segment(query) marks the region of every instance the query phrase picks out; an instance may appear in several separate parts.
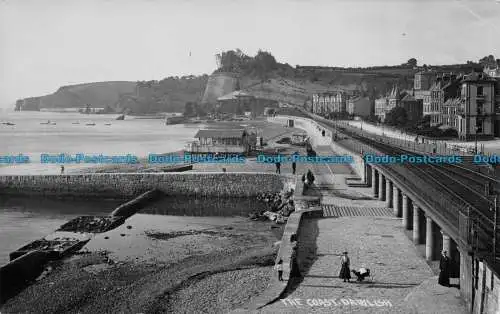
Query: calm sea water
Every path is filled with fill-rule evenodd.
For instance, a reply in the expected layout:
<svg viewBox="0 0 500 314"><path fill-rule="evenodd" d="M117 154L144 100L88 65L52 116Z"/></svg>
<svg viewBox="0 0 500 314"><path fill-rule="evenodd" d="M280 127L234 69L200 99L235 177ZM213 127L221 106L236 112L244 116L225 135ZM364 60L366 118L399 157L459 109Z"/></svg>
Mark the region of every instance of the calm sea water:
<svg viewBox="0 0 500 314"><path fill-rule="evenodd" d="M0 174L40 174L57 173L60 165L40 165L40 154L44 153L57 154L64 153L71 154L82 153L92 155L122 155L131 154L140 157L144 157L151 153L160 153L173 152L182 149L187 141L192 141L195 134L202 126L198 125L187 126L183 125L165 125L163 119L138 119L126 117L124 121L114 120L119 115L87 115L76 113L20 112L0 112L0 123L10 122L16 125L10 125L0 124L0 155L15 154L24 154L29 156L33 164L0 167ZM82 167L67 165L67 169ZM41 124L49 121L55 125ZM88 126L87 123L95 123L95 126Z"/></svg>
<svg viewBox="0 0 500 314"><path fill-rule="evenodd" d="M166 126L162 120L126 118L123 122L114 119L119 115L84 115L77 113L15 112L0 112L0 123L9 122L16 124L12 126L0 124L0 155L21 154L29 155L33 164L10 166L0 166L0 175L11 174L50 174L59 172L59 165L45 165L39 163L40 153L50 153L123 155L130 154L142 157L150 153L160 153L177 151L183 148L186 142L191 140L201 125L188 126L180 125ZM8 254L28 243L52 233L62 224L80 215L107 215L120 203L114 202L61 201L27 198L8 198L0 196L0 265L8 261ZM49 120L56 125L40 124ZM86 126L87 123L95 123L95 126ZM66 165L68 170L76 166Z"/></svg>
<svg viewBox="0 0 500 314"><path fill-rule="evenodd" d="M7 197L0 195L0 266L9 261L9 253L18 249L28 243L51 234L63 224L72 219L82 215L107 215L123 202L119 201L92 201L58 200L45 198ZM157 224L160 218L163 225L168 229L177 230L180 222L179 218L169 219L168 217L186 216L191 217L217 217L224 219L231 217L246 217L250 212L261 209L264 205L252 199L239 198L229 199L208 198L198 199L183 197L167 197L145 207L140 212L141 222L144 226ZM192 222L192 219L186 218L187 223ZM134 220L137 224L137 218L128 218Z"/></svg>
<svg viewBox="0 0 500 314"><path fill-rule="evenodd" d="M55 200L43 198L11 197L0 196L0 266L9 261L9 253L18 249L30 242L44 237L52 233L61 225L72 219L82 215L107 215L115 208L123 202L116 201L81 201Z"/></svg>

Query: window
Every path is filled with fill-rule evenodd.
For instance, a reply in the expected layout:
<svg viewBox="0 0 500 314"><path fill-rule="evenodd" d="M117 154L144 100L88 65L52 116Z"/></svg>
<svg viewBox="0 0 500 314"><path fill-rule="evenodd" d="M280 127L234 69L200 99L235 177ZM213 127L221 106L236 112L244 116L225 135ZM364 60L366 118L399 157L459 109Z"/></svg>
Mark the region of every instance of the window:
<svg viewBox="0 0 500 314"><path fill-rule="evenodd" d="M484 112L483 104L481 103L477 103L477 105L476 103L477 107L476 111L477 115L482 115Z"/></svg>
<svg viewBox="0 0 500 314"><path fill-rule="evenodd" d="M474 265L475 270L474 279L475 285L475 289L478 289L478 285L479 271L479 261L477 259L474 261L475 265Z"/></svg>
<svg viewBox="0 0 500 314"><path fill-rule="evenodd" d="M483 86L478 86L477 89L477 95L479 96L483 96Z"/></svg>
<svg viewBox="0 0 500 314"><path fill-rule="evenodd" d="M483 133L483 121L481 120L476 120L476 133Z"/></svg>

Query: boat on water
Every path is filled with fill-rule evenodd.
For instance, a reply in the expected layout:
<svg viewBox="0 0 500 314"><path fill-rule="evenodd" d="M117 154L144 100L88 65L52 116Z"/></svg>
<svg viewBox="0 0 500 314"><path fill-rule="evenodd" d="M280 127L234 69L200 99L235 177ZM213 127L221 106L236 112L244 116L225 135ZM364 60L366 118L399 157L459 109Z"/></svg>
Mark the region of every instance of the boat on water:
<svg viewBox="0 0 500 314"><path fill-rule="evenodd" d="M165 124L168 125L178 124L185 123L187 119L183 116L174 116L172 117L167 117L165 121Z"/></svg>
<svg viewBox="0 0 500 314"><path fill-rule="evenodd" d="M125 120L125 115L121 114L123 115L118 116L115 120Z"/></svg>
<svg viewBox="0 0 500 314"><path fill-rule="evenodd" d="M97 124L93 123L86 123L86 126L94 126Z"/></svg>
<svg viewBox="0 0 500 314"><path fill-rule="evenodd" d="M77 124L81 124L78 122L75 122L71 123L76 125Z"/></svg>
<svg viewBox="0 0 500 314"><path fill-rule="evenodd" d="M46 122L39 123L42 125L50 125L51 123L51 121L49 120Z"/></svg>
<svg viewBox="0 0 500 314"><path fill-rule="evenodd" d="M2 124L7 125L9 125L12 126L16 124L9 122L3 122Z"/></svg>
<svg viewBox="0 0 500 314"><path fill-rule="evenodd" d="M104 125L109 126L111 125L111 123L107 123Z"/></svg>

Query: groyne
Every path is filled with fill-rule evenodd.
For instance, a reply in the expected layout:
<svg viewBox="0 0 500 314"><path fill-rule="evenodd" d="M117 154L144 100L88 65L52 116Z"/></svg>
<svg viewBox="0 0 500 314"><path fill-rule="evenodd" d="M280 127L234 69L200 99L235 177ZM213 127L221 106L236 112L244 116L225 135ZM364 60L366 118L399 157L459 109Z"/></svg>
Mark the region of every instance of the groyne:
<svg viewBox="0 0 500 314"><path fill-rule="evenodd" d="M116 217L118 216L127 218L135 214L135 213L146 205L158 199L165 194L158 190L152 190L142 194L134 199L126 203L121 205L114 210L111 214L111 216Z"/></svg>
<svg viewBox="0 0 500 314"><path fill-rule="evenodd" d="M268 173L225 173L213 172L193 173L114 173L92 174L62 175L34 175L0 176L0 194L7 195L35 195L44 196L82 198L130 199L151 190L157 190L169 196L183 195L199 197L253 197L264 191L275 192L281 191L286 186L286 180L276 174Z"/></svg>

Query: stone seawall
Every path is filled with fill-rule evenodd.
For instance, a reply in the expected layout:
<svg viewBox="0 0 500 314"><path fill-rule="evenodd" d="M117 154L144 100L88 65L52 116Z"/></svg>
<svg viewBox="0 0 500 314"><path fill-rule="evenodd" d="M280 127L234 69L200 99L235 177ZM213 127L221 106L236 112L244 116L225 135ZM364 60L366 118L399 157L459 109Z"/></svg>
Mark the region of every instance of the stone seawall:
<svg viewBox="0 0 500 314"><path fill-rule="evenodd" d="M249 197L254 196L264 191L277 192L283 189L287 180L276 174L268 173L205 173L117 173L70 175L54 175L0 176L0 194L9 195L33 195L65 197L130 199L150 190L156 189L168 195L214 196L227 197Z"/></svg>
<svg viewBox="0 0 500 314"><path fill-rule="evenodd" d="M366 180L364 160L361 155L354 153L343 147L336 142L332 140L333 136L332 131L323 127L312 119L292 116L281 115L273 118L268 118L268 122L273 122L286 124L287 120L294 120L295 127L300 128L306 131L314 146L330 146L335 153L339 155L348 155L352 156L354 162L350 165L356 174L362 181ZM325 136L321 135L323 130L325 131Z"/></svg>

